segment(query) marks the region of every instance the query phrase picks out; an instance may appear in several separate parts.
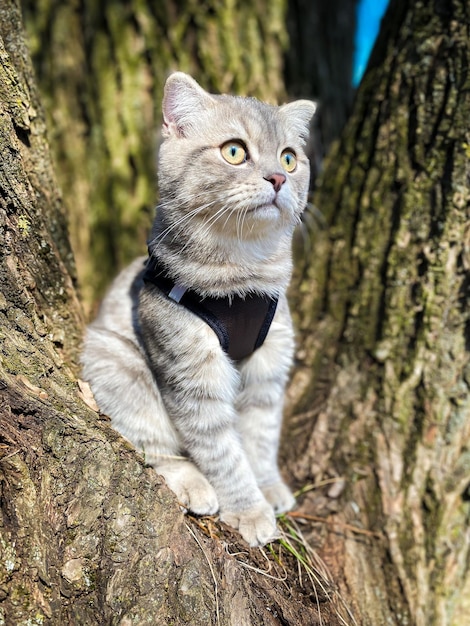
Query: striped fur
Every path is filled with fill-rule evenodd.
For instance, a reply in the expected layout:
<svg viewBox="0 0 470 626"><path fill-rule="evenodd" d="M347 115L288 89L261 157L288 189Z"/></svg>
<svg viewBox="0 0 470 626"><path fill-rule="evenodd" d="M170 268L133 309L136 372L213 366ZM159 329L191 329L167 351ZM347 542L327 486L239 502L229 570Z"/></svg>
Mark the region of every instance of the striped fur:
<svg viewBox="0 0 470 626"><path fill-rule="evenodd" d="M315 104L301 100L277 108L252 99L208 94L191 77L177 72L168 79L163 103L164 139L159 155L159 185L161 197L149 248L176 281L203 294L220 296L256 292L279 296L279 306L264 345L243 361L235 364L222 350L215 334L202 320L164 296L156 287L142 283L143 258L137 260L117 277L103 303L97 318L87 329L82 359L85 380L89 381L101 410L111 417L113 426L145 454L146 461L163 475L183 506L197 514L220 513L221 519L238 529L249 545L262 545L276 537L275 513L291 509L295 500L279 474L277 459L284 389L292 360L293 332L285 293L291 274L291 237L306 202L310 166L303 150ZM227 140L240 140L249 152L246 162L233 166L223 159L220 148ZM280 164L281 152L288 147L297 155L297 168L286 174ZM286 179L276 191L273 174Z"/></svg>

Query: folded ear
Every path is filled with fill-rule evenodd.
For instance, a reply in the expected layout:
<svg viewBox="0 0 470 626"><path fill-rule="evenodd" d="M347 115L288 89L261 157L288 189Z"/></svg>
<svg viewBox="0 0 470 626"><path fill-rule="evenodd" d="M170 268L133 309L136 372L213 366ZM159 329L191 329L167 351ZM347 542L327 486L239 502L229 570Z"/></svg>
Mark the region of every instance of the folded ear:
<svg viewBox="0 0 470 626"><path fill-rule="evenodd" d="M177 72L169 76L165 84L162 108L163 112L163 135L166 137L172 135L181 137L187 135L193 127L197 124L198 116L205 110L215 104L215 99L201 87L193 78L186 74L181 72Z"/></svg>
<svg viewBox="0 0 470 626"><path fill-rule="evenodd" d="M309 100L298 100L281 106L280 109L281 114L302 140L306 141L309 135L309 125L311 120L314 115L318 105L314 102Z"/></svg>

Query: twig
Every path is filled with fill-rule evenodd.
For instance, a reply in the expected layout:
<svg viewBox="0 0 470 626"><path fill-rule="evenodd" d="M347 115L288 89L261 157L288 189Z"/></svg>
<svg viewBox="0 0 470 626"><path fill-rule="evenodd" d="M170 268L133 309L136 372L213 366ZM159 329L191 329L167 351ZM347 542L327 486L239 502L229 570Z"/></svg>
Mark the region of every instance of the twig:
<svg viewBox="0 0 470 626"><path fill-rule="evenodd" d="M19 448L2 457L0 457L0 461L3 461L19 453L22 450Z"/></svg>
<svg viewBox="0 0 470 626"><path fill-rule="evenodd" d="M210 560L202 544L197 536L191 528L187 523L185 523L186 527L197 543L202 551L208 563L209 567L214 583L215 592L216 612L217 624L220 626L219 604L218 597L218 585L216 577Z"/></svg>
<svg viewBox="0 0 470 626"><path fill-rule="evenodd" d="M327 519L323 518L323 517L305 514L299 511L292 511L286 514L290 517L323 523L327 525L336 526L349 530L355 533L377 538L382 538L382 533L359 528L353 525L342 522Z"/></svg>

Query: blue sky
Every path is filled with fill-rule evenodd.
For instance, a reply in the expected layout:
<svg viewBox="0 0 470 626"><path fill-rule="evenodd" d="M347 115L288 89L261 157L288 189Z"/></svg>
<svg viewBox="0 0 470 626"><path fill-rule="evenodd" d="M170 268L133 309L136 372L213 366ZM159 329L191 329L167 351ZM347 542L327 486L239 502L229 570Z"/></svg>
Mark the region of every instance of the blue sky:
<svg viewBox="0 0 470 626"><path fill-rule="evenodd" d="M389 0L359 0L357 7L357 27L355 37L355 52L353 64L353 82L354 86L358 85L367 66L368 60L376 38L379 31L381 19L387 7Z"/></svg>

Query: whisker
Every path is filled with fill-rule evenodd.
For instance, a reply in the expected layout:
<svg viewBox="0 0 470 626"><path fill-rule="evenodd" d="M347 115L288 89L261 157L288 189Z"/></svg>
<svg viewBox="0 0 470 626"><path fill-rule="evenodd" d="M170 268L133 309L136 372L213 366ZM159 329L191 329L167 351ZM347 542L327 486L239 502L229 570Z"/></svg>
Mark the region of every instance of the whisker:
<svg viewBox="0 0 470 626"><path fill-rule="evenodd" d="M199 213L214 205L218 201L214 200L197 207L182 216L175 222L171 224L149 242L149 245L154 245L161 241L168 236L171 232L176 230L190 220ZM165 205L160 205L160 207L165 208ZM177 233L175 233L176 238Z"/></svg>
<svg viewBox="0 0 470 626"><path fill-rule="evenodd" d="M243 230L243 220L245 208L243 207L242 209L238 211L237 216L236 227L237 237L238 241L242 241Z"/></svg>
<svg viewBox="0 0 470 626"><path fill-rule="evenodd" d="M224 204L205 224L205 229L203 232L204 235L208 233L213 224L214 224L226 214L227 216L225 221L222 228L224 228L232 212L232 207L228 204Z"/></svg>
<svg viewBox="0 0 470 626"><path fill-rule="evenodd" d="M210 231L211 227L218 219L222 217L224 213L231 211L230 205L223 205L205 222L199 225L198 224L198 229L191 233L187 241L181 250L184 251L196 236L197 235L205 237L209 231Z"/></svg>

